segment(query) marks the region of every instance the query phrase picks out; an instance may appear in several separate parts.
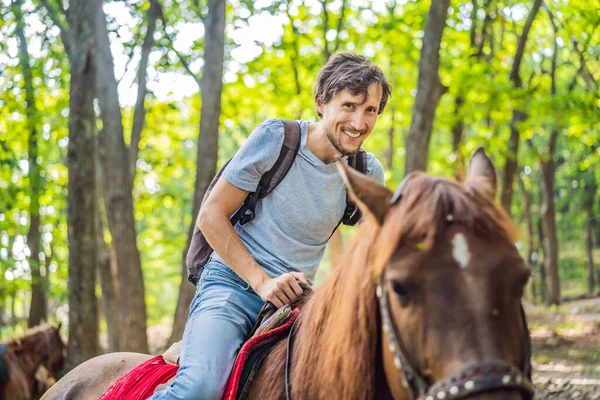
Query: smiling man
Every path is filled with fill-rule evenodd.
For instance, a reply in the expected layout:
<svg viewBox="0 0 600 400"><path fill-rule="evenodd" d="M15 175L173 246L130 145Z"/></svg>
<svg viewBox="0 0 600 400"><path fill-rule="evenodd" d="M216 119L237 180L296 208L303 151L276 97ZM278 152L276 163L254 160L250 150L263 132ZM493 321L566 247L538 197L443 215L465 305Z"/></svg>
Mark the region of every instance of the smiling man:
<svg viewBox="0 0 600 400"><path fill-rule="evenodd" d="M346 190L334 162L340 157L347 163L348 157L358 152L362 144L372 131L387 102L391 89L381 69L365 58L351 53L341 53L333 56L319 73L314 92L315 106L321 122L298 121L300 132L300 148L288 172L272 192L256 204L255 217L250 223L231 225L230 218L251 192L255 192L262 176L274 166L280 154L285 137L284 125L281 120L271 119L258 126L227 166L201 209L197 225L214 251L210 259L203 269L190 310L183 338L180 365L175 381L165 390L154 395L151 399L221 399L239 346L252 327L264 302L269 301L278 307L290 303L303 293L298 281L305 284L314 277L330 237L339 224L346 208ZM383 184L384 175L382 164L368 152L366 173Z"/></svg>

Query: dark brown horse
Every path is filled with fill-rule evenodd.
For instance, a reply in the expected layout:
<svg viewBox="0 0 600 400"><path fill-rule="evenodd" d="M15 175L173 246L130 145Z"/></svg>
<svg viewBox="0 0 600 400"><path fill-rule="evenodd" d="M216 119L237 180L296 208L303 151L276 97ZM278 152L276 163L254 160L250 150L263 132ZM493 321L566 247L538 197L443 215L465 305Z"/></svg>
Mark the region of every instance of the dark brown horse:
<svg viewBox="0 0 600 400"><path fill-rule="evenodd" d="M529 380L529 338L521 306L522 289L530 274L514 245L516 229L507 216L495 203L496 179L494 168L483 150L478 150L471 159L468 181L461 183L420 174L413 175L395 194L364 176L342 166L342 173L354 198L366 216L351 245L325 283L307 300L296 324L289 373L290 396L294 399L463 399L530 399L532 391ZM95 399L120 376L149 356L126 353L117 353L90 360L75 369L48 392L46 399ZM253 383L249 399L285 399L285 379L286 341L282 341L271 352Z"/></svg>
<svg viewBox="0 0 600 400"><path fill-rule="evenodd" d="M57 327L44 323L26 331L22 337L10 341L6 343L7 350L6 357L9 367L10 379L4 389L4 400L28 400L40 397L47 388L47 382L36 379L36 373L40 367L44 367L50 378L56 378L63 365L65 354L65 345L60 335L60 325Z"/></svg>

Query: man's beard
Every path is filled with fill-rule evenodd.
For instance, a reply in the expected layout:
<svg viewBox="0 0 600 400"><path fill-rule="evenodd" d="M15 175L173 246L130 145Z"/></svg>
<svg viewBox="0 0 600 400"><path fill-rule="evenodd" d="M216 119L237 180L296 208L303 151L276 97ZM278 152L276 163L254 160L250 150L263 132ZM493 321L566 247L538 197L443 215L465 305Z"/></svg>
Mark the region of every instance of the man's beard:
<svg viewBox="0 0 600 400"><path fill-rule="evenodd" d="M341 156L351 156L357 153L358 149L356 151L350 152L342 148L340 141L335 139L327 130L326 132L326 136L337 151L343 155Z"/></svg>

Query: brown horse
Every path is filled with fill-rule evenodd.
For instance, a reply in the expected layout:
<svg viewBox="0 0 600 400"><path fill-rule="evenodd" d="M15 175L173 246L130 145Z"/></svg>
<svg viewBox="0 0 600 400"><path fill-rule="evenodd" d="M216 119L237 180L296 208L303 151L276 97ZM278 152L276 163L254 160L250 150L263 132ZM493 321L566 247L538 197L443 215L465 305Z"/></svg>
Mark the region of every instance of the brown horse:
<svg viewBox="0 0 600 400"><path fill-rule="evenodd" d="M56 379L59 372L62 368L65 356L65 345L60 335L60 323L57 327L44 323L26 331L22 337L10 341L6 343L7 350L6 357L9 367L10 379L4 388L4 400L28 400L40 397L47 388L47 382L42 382L36 379L36 374L41 365L45 368L50 377Z"/></svg>
<svg viewBox="0 0 600 400"><path fill-rule="evenodd" d="M532 389L529 379L529 337L520 302L523 286L530 275L514 244L516 229L507 216L494 202L496 179L494 168L482 149L471 158L468 181L462 183L415 173L395 193L350 169L340 167L350 192L366 216L351 245L329 277L306 301L295 327L287 383L286 372L287 341L281 341L267 357L259 374L255 377L248 397L254 399L285 399L287 389L292 399L421 399L425 400L476 399L531 399ZM44 399L96 399L119 377L149 356L129 353L115 353L90 360L72 371L49 391Z"/></svg>

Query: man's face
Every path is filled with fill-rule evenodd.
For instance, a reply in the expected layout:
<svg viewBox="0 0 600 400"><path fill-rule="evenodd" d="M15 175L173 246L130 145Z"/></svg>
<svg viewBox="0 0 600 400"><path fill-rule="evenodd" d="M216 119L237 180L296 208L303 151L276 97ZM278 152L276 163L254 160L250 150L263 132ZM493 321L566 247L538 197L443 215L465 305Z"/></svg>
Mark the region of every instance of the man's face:
<svg viewBox="0 0 600 400"><path fill-rule="evenodd" d="M379 108L382 96L382 89L380 84L375 83L368 87L368 94L365 102L363 94L356 95L352 95L350 91L346 89L338 93L327 103L323 103L317 99L317 108L323 116L322 123L328 138L334 147L343 155L351 155L357 152L365 139L371 132L374 127L377 120Z"/></svg>

